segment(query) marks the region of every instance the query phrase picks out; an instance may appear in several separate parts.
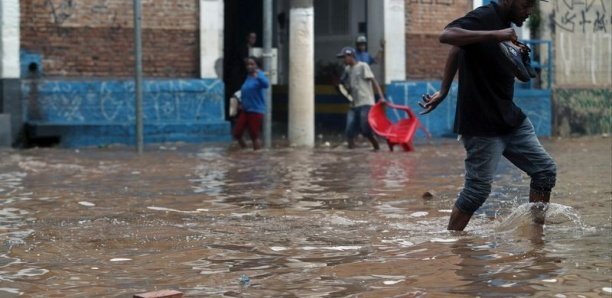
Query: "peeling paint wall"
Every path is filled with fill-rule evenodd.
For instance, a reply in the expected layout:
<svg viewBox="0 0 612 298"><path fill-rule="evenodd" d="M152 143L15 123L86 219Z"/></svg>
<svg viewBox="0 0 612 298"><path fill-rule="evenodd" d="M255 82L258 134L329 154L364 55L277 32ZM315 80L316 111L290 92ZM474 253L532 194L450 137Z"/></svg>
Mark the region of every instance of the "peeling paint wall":
<svg viewBox="0 0 612 298"><path fill-rule="evenodd" d="M540 3L544 23L543 32L544 38L554 40L555 49L555 82L558 87L572 86L589 87L612 87L612 2L608 0L560 0Z"/></svg>

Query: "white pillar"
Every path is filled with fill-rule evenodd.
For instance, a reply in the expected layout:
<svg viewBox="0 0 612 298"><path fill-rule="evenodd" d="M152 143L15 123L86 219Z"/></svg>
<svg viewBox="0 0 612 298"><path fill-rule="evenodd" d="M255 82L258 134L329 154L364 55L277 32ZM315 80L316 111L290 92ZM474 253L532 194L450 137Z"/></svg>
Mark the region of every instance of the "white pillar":
<svg viewBox="0 0 612 298"><path fill-rule="evenodd" d="M18 79L20 76L20 59L19 55L20 47L20 17L19 0L1 0L0 5L0 78L5 79Z"/></svg>
<svg viewBox="0 0 612 298"><path fill-rule="evenodd" d="M290 145L295 146L314 147L315 136L314 135L314 15L313 0L291 0L290 19L289 50L289 117L288 130Z"/></svg>
<svg viewBox="0 0 612 298"><path fill-rule="evenodd" d="M224 4L223 0L200 0L200 74L201 78L216 78L223 79L222 61L223 57L224 13Z"/></svg>
<svg viewBox="0 0 612 298"><path fill-rule="evenodd" d="M386 85L394 81L406 81L406 37L405 0L384 0L384 33L385 43L384 80Z"/></svg>

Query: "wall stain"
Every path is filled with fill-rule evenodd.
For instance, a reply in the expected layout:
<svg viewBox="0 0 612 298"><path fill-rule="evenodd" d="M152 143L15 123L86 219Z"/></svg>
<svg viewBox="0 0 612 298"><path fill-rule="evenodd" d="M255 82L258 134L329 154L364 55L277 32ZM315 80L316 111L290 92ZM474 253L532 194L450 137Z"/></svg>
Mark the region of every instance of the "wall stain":
<svg viewBox="0 0 612 298"><path fill-rule="evenodd" d="M611 133L612 125L611 121L612 117L611 107L612 89L556 89L553 96L554 110L555 135L567 137L569 136L592 135L607 133Z"/></svg>

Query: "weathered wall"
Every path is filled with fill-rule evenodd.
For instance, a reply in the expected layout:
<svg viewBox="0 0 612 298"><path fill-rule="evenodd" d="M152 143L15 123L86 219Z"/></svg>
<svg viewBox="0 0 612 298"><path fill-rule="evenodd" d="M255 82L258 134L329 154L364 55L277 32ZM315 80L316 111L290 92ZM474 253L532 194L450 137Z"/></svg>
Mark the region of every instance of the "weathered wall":
<svg viewBox="0 0 612 298"><path fill-rule="evenodd" d="M561 136L590 135L604 133L610 133L612 129L612 114L611 110L612 102L612 89L558 89L554 91L554 120L555 134Z"/></svg>
<svg viewBox="0 0 612 298"><path fill-rule="evenodd" d="M438 38L445 26L453 20L463 16L473 8L473 1L469 0L406 0L406 49L407 79L441 79L443 75L444 66L448 52L449 46L439 43Z"/></svg>
<svg viewBox="0 0 612 298"><path fill-rule="evenodd" d="M21 47L29 52L41 54L45 76L131 76L133 72L133 1L119 0L24 0L20 2L21 22ZM199 0L142 0L143 71L145 76L162 77L199 77Z"/></svg>
<svg viewBox="0 0 612 298"><path fill-rule="evenodd" d="M606 133L610 133L612 84L612 2L608 0L564 0L562 1L540 2L542 25L540 29L542 39L549 39L553 41L554 88L553 97L553 126L555 135L565 136Z"/></svg>
<svg viewBox="0 0 612 298"><path fill-rule="evenodd" d="M554 57L555 72L554 76L557 87L612 87L612 2L608 0L563 0L540 4L544 23L543 32L543 37L554 41L555 52Z"/></svg>
<svg viewBox="0 0 612 298"><path fill-rule="evenodd" d="M62 79L54 80L45 79L41 80L22 80L21 85L25 120L28 124L30 137L60 137L61 145L73 147L118 143L131 144L135 141L135 117L134 84L133 80L102 80ZM229 123L224 120L224 87L222 81L213 79L174 79L166 80L156 79L143 81L143 114L145 142L187 141L193 142L230 140Z"/></svg>

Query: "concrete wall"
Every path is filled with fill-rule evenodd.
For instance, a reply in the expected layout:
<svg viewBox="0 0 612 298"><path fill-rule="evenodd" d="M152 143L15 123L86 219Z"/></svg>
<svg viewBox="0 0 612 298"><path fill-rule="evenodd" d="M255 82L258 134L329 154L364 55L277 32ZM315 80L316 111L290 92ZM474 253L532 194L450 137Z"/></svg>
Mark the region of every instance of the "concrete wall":
<svg viewBox="0 0 612 298"><path fill-rule="evenodd" d="M542 24L539 29L541 39L549 39L553 41L553 63L554 67L553 76L553 114L554 135L571 136L589 134L610 133L612 85L612 3L608 0L591 0L585 1L568 0L562 1L540 2ZM543 51L542 56L544 61L549 60Z"/></svg>
<svg viewBox="0 0 612 298"><path fill-rule="evenodd" d="M29 52L41 55L46 76L111 76L120 77L133 75L133 1L117 0L29 0L20 2L21 24L21 47ZM145 76L162 77L199 77L199 0L142 0L143 69Z"/></svg>
<svg viewBox="0 0 612 298"><path fill-rule="evenodd" d="M608 0L591 0L585 1L568 0L564 1L552 1L548 3L540 3L543 21L542 32L543 38L552 39L554 43L554 57L555 71L554 78L557 87L601 87L610 88L612 84L612 3Z"/></svg>
<svg viewBox="0 0 612 298"><path fill-rule="evenodd" d="M74 147L116 143L132 144L135 139L135 131L134 83L130 80L22 80L21 86L23 99L24 118L29 127L30 136L35 138L56 136L61 138L61 145ZM181 79L183 80L145 80L143 85L143 105L145 142L185 141L192 142L229 140L229 124L223 120L223 83L219 80Z"/></svg>

